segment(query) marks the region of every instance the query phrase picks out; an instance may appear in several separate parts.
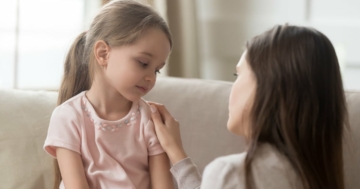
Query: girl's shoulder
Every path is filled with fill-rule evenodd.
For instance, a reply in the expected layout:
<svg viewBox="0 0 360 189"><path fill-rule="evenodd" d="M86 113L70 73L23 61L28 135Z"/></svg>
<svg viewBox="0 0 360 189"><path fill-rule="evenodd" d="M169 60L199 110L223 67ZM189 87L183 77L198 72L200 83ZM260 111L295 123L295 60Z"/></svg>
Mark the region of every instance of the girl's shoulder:
<svg viewBox="0 0 360 189"><path fill-rule="evenodd" d="M65 106L75 106L79 104L81 105L83 103L80 103L86 100L83 98L87 98L85 96L85 92L87 91L82 91L84 92L81 92L78 94L70 98L58 106L58 107Z"/></svg>
<svg viewBox="0 0 360 189"><path fill-rule="evenodd" d="M138 102L138 106L139 105L142 116L142 118L143 118L151 119L151 113L150 106L145 100L141 98Z"/></svg>
<svg viewBox="0 0 360 189"><path fill-rule="evenodd" d="M52 114L52 116L58 116L62 115L70 119L73 118L73 119L78 118L79 115L81 115L80 113L83 107L85 94L85 91L84 91L67 100L55 108Z"/></svg>

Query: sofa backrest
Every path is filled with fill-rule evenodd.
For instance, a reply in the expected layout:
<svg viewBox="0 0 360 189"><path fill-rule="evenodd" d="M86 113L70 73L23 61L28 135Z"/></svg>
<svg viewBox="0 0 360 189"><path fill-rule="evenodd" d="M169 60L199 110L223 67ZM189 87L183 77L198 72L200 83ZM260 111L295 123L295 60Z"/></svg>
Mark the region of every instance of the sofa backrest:
<svg viewBox="0 0 360 189"><path fill-rule="evenodd" d="M53 184L53 171L52 162L53 158L46 154L42 148L45 139L50 118L52 112L55 107L57 99L57 93L53 92L42 92L11 90L0 90L0 118L1 122L0 129L0 188L7 189L44 189L52 188Z"/></svg>
<svg viewBox="0 0 360 189"><path fill-rule="evenodd" d="M56 105L57 93L53 92L35 91L0 90L0 118L1 122L0 131L0 188L9 189L27 189L52 188L53 181L52 158L45 153L42 148L47 132L47 128L52 111ZM245 144L243 139L227 131L226 124L228 116L228 100L232 83L228 82L191 79L158 78L156 86L144 99L165 104L174 117L180 121L184 148L196 164L201 172L207 164L217 157L244 151ZM350 189L360 188L360 137L360 92L346 92L351 128L344 147L346 186Z"/></svg>

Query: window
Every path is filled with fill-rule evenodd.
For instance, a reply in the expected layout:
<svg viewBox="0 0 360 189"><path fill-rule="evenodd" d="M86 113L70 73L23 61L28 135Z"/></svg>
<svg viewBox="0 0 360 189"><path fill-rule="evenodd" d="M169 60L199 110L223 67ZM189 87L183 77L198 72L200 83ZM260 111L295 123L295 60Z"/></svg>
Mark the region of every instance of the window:
<svg viewBox="0 0 360 189"><path fill-rule="evenodd" d="M15 1L0 1L0 8L0 88L37 89L47 89L51 90L59 87L63 71L63 62L67 52L71 44L77 35L86 28L86 24L90 15L92 15L97 5L95 1L83 0L19 0Z"/></svg>

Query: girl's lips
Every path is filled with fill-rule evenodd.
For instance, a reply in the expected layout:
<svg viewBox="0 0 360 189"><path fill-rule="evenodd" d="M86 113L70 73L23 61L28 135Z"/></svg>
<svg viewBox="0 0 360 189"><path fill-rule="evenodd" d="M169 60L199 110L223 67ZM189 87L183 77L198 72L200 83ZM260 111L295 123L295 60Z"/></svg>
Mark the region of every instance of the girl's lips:
<svg viewBox="0 0 360 189"><path fill-rule="evenodd" d="M144 93L146 93L148 90L146 87L136 86L138 89Z"/></svg>

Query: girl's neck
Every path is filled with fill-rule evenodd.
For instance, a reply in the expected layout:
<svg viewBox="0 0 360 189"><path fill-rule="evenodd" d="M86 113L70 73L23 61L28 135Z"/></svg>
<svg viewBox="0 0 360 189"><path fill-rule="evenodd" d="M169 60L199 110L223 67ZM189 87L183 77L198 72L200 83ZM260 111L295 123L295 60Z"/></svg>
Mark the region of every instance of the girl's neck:
<svg viewBox="0 0 360 189"><path fill-rule="evenodd" d="M94 81L90 89L86 92L86 96L94 108L99 117L103 119L111 121L118 120L126 116L130 110L132 106L132 102L123 97L120 93L110 87L106 85L99 85L99 83Z"/></svg>

